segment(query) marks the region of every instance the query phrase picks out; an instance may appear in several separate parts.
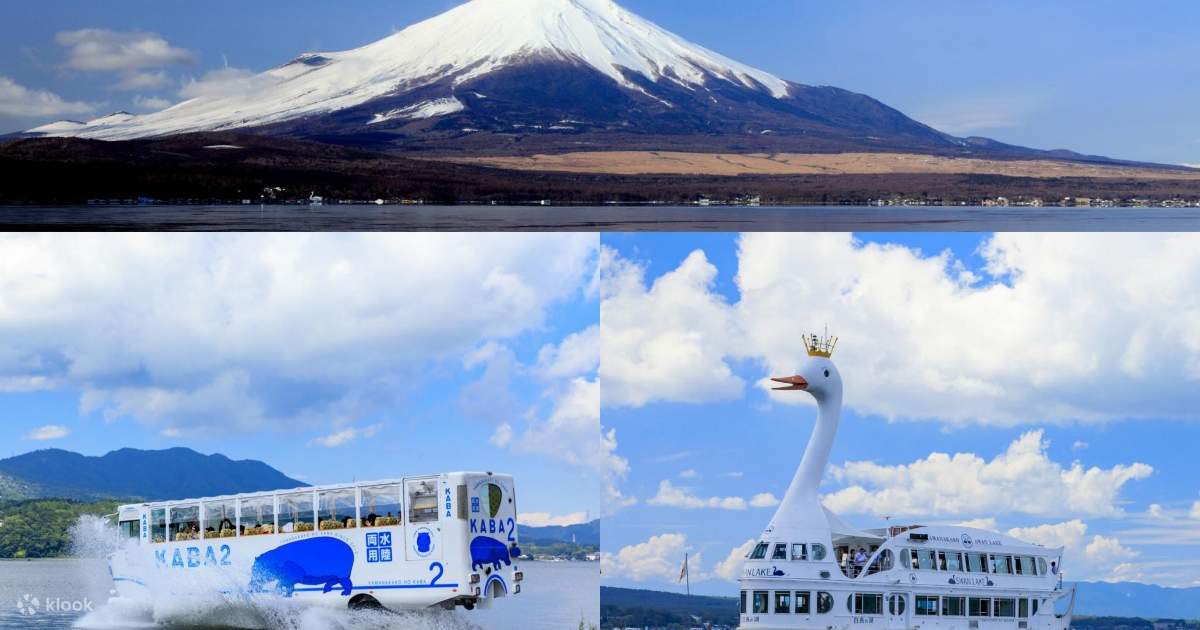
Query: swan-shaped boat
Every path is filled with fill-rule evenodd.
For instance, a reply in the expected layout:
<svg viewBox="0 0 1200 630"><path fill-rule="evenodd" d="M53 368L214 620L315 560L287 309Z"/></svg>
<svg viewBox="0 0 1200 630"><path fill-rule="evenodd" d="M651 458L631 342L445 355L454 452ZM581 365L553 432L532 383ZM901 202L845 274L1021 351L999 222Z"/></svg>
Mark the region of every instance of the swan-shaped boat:
<svg viewBox="0 0 1200 630"><path fill-rule="evenodd" d="M806 392L816 400L819 416L798 469L775 515L747 556L740 579L740 627L744 630L845 630L870 627L891 630L1067 630L1071 622L1075 589L1065 590L1062 581L1062 548L1049 549L994 532L961 526L897 526L859 531L822 506L818 492L841 417L843 385L841 377L831 358L838 339L811 335L804 338L809 357L795 376L775 378L776 390ZM1056 606L1068 597L1069 604ZM1065 615L1055 612L1065 606Z"/></svg>

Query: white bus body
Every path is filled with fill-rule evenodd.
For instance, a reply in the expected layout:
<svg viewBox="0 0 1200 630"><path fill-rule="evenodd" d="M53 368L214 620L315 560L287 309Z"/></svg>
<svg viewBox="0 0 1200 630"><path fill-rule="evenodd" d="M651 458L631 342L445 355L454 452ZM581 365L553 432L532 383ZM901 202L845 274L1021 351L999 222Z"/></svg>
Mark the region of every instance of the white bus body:
<svg viewBox="0 0 1200 630"><path fill-rule="evenodd" d="M109 560L117 595L134 601L211 595L290 598L306 604L331 607L411 609L489 606L494 600L519 593L523 576L520 570L515 491L512 476L487 473L449 473L441 475L121 506L118 516L120 531L126 542Z"/></svg>

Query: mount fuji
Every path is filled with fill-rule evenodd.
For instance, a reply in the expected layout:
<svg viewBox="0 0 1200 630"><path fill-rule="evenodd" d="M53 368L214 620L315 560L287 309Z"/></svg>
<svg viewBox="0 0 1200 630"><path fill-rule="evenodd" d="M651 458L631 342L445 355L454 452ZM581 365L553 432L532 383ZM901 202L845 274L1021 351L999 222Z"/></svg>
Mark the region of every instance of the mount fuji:
<svg viewBox="0 0 1200 630"><path fill-rule="evenodd" d="M122 112L87 122L62 121L30 130L26 135L119 140L150 138L195 132L236 131L379 148L449 152L518 153L535 150L661 149L835 151L874 150L951 154L1010 153L1027 155L1033 151L980 139L959 139L926 126L869 97L833 87L815 87L787 81L691 43L608 0L473 0L367 46L344 52L309 53L241 82L236 94L200 96L155 113L137 116Z"/></svg>

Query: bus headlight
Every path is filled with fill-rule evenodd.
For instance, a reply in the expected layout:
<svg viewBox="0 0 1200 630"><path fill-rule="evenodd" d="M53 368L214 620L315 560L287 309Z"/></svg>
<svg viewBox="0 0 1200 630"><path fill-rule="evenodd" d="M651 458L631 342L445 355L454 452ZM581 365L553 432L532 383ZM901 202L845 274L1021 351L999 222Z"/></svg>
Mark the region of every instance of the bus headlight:
<svg viewBox="0 0 1200 630"><path fill-rule="evenodd" d="M523 580L523 573L522 571L518 571L514 573L514 580L515 582L519 582Z"/></svg>

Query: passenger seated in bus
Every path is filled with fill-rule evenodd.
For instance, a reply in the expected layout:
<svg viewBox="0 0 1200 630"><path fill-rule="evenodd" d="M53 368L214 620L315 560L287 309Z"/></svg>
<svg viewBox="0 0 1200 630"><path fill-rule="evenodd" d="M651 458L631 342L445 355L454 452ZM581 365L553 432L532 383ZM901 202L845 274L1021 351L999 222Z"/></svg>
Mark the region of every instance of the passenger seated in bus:
<svg viewBox="0 0 1200 630"><path fill-rule="evenodd" d="M347 529L356 527L353 517L346 516L343 520L343 527Z"/></svg>
<svg viewBox="0 0 1200 630"><path fill-rule="evenodd" d="M290 533L294 532L295 528L295 522L289 522L281 527L280 531L284 533Z"/></svg>
<svg viewBox="0 0 1200 630"><path fill-rule="evenodd" d="M219 526L222 531L227 530L225 529L231 530L235 529L234 522L233 524L232 520L226 517L220 522Z"/></svg>
<svg viewBox="0 0 1200 630"><path fill-rule="evenodd" d="M372 511L366 517L365 521L369 527L376 527L376 521L379 516Z"/></svg>

